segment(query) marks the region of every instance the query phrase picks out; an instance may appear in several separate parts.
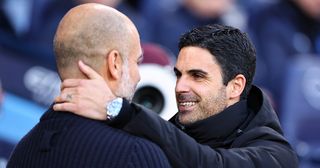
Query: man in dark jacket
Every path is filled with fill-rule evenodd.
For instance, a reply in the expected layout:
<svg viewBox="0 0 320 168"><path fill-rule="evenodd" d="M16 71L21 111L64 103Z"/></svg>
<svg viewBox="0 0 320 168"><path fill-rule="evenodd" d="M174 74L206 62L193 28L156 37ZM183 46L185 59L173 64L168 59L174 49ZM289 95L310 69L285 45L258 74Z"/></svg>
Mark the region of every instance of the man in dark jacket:
<svg viewBox="0 0 320 168"><path fill-rule="evenodd" d="M162 150L155 144L145 139L131 135L123 131L108 127L102 122L80 117L71 113L60 112L56 112L50 107L46 113L41 117L40 121L19 143L15 148L8 163L8 168L24 167L37 168L77 168L82 167L107 168L152 168L156 167L161 168L165 168L170 167L169 163ZM71 9L64 17L60 23L55 36L54 45L55 52L59 74L62 80L68 78L85 78L78 68L77 63L81 64L80 59L90 65L102 76L100 79L109 85L113 94L130 99L134 92L134 88L140 79L138 71L138 63L142 58L142 54L138 32L133 24L126 16L114 9L103 5L95 4L84 4ZM77 97L69 96L69 100ZM124 87L118 88L119 85Z"/></svg>
<svg viewBox="0 0 320 168"><path fill-rule="evenodd" d="M177 76L176 89L176 99L179 112L171 120L172 124L163 120L155 114L144 108L124 100L121 111L115 118L110 119L110 112L103 110L99 111L91 109L103 109L104 103L94 106L86 106L104 98L103 95L110 94L105 86L100 88L92 87L98 80L74 80L70 79L63 81L63 93L58 97L58 101L66 101L73 105L66 106L67 103L54 105L54 110L74 108L67 111L93 118L103 120L107 119L109 125L119 128L136 135L147 138L158 144L164 151L173 166L178 168L185 167L199 168L212 167L222 167L226 168L239 167L248 168L252 167L267 168L284 167L293 168L298 166L298 161L296 155L283 135L278 119L268 100L261 90L251 84L254 75L256 58L254 48L247 36L238 29L226 26L216 25L208 25L191 30L181 37L179 45L180 52L174 70ZM69 94L81 97L82 101L64 99ZM98 74L91 71L90 73L84 72L89 76ZM70 89L75 90L74 87L82 89L71 93ZM84 82L90 82L92 86L80 84ZM88 108L77 108L77 104ZM103 102L110 102L109 98ZM89 68L82 64L83 68Z"/></svg>

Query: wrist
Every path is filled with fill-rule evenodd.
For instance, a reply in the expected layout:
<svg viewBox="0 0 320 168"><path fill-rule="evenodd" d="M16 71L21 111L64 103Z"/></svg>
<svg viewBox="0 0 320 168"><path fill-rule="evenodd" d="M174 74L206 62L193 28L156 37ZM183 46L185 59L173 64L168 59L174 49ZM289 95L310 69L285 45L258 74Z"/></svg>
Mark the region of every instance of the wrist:
<svg viewBox="0 0 320 168"><path fill-rule="evenodd" d="M115 128L122 129L135 117L136 110L135 106L125 99L123 99L122 107L117 117L112 120L113 121L107 120L105 120L108 125ZM105 116L106 118L106 115Z"/></svg>

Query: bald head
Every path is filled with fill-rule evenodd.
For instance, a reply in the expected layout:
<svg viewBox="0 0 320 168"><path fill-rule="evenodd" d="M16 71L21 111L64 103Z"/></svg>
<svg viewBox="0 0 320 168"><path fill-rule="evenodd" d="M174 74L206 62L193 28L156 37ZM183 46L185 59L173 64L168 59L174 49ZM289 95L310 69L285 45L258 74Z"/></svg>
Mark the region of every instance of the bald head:
<svg viewBox="0 0 320 168"><path fill-rule="evenodd" d="M99 4L92 3L88 3L73 8L64 16L59 25L54 40L54 50L56 57L57 65L59 73L62 79L69 78L77 78L82 77L77 65L78 60L82 60L89 65L99 73L104 59L111 50L118 50L123 60L126 60L130 52L130 49L134 42L133 38L139 35L133 23L125 15L110 7Z"/></svg>

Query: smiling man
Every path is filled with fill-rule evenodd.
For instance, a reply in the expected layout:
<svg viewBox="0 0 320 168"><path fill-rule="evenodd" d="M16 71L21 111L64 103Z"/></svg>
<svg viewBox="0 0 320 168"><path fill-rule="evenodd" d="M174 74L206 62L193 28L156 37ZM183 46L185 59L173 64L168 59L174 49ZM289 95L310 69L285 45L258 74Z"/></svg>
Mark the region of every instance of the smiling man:
<svg viewBox="0 0 320 168"><path fill-rule="evenodd" d="M115 100L104 99L103 94L111 95L106 86L98 88L94 86L102 82L95 80L76 80L68 79L63 82L63 90L58 100L65 103L55 105L53 109L70 111L76 114L107 121L110 126L122 129L133 134L150 139L161 147L174 167L210 168L214 167L221 168L228 168L241 167L250 168L257 167L261 168L298 167L298 161L295 153L283 135L278 119L267 98L260 89L252 85L256 62L255 50L246 34L233 27L217 25L208 25L193 29L182 36L179 43L179 55L174 69L177 79L175 88L178 112L169 122L163 120L154 113L140 106L124 100L119 114L112 119L107 119L109 114L108 110L102 110L96 111L91 109L101 109ZM77 100L66 100L65 98L69 93L81 98ZM92 70L82 71L88 75L97 74ZM105 103L96 104L97 100L103 99ZM69 92L70 87L74 92ZM86 69L90 67L83 65ZM73 81L72 86L69 81Z"/></svg>
<svg viewBox="0 0 320 168"><path fill-rule="evenodd" d="M176 66L174 70L177 77L176 92L176 97L178 105L179 113L179 122L184 125L191 124L197 121L202 120L218 113L224 110L228 106L228 102L226 100L226 86L223 85L222 80L221 73L221 69L216 62L208 50L196 47L184 47L180 52ZM201 57L196 57L196 55L201 55Z"/></svg>

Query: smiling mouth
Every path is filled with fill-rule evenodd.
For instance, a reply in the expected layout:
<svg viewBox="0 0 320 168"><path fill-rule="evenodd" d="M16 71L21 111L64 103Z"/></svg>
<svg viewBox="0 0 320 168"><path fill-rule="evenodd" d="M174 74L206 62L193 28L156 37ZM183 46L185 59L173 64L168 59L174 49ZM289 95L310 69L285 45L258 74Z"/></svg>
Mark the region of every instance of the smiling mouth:
<svg viewBox="0 0 320 168"><path fill-rule="evenodd" d="M192 110L195 106L197 103L198 102L192 101L188 102L179 102L178 105L179 112L183 112L184 113L189 111L193 111Z"/></svg>
<svg viewBox="0 0 320 168"><path fill-rule="evenodd" d="M188 107L193 106L197 103L195 102L180 102L179 105L180 106Z"/></svg>

